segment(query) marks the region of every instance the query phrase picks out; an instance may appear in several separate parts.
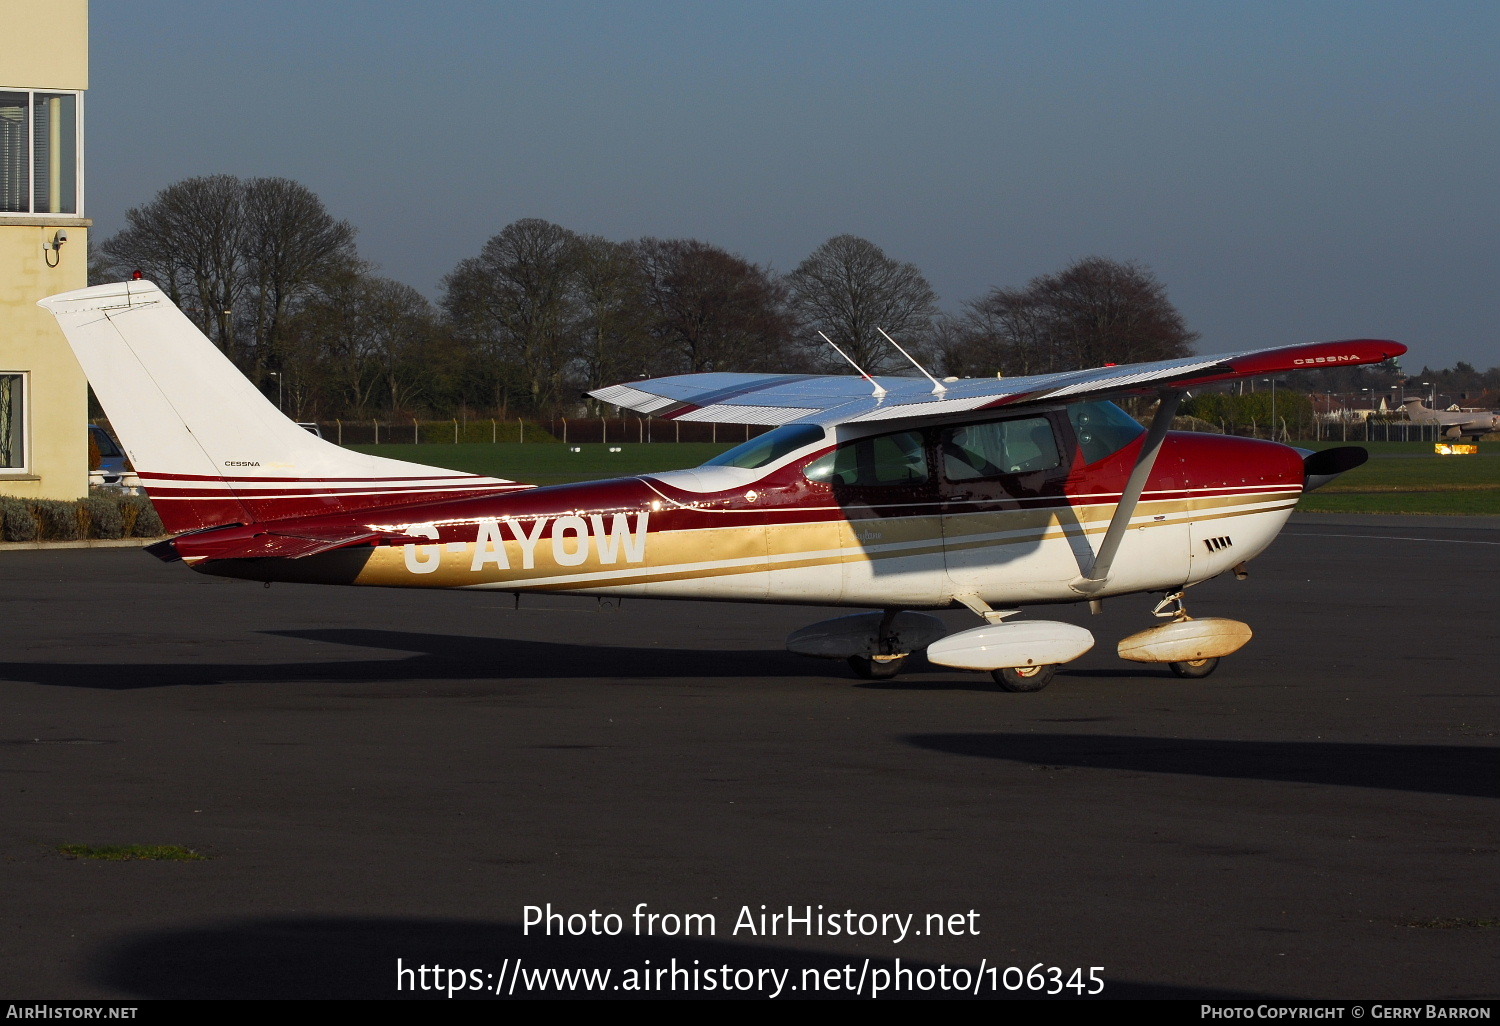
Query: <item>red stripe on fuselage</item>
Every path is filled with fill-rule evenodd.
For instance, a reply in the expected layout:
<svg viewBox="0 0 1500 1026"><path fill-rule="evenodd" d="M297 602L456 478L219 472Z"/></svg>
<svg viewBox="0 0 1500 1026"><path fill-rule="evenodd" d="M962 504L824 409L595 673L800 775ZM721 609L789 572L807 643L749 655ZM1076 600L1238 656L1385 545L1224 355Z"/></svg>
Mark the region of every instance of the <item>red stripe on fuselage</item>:
<svg viewBox="0 0 1500 1026"><path fill-rule="evenodd" d="M544 487L518 488L476 496L459 495L405 503L384 495L358 509L311 508L306 514L277 518L276 530L378 530L398 534L411 525L434 524L440 537L413 539L422 544L474 541L476 526L484 520L547 518L540 537L549 537L557 517L649 513L649 533L866 520L1107 505L1118 501L1139 449L1139 441L1106 459L1073 469L1055 494L1020 497L944 498L935 486L927 497L857 506L825 484L810 481L800 472L817 454L748 485L710 494L691 493L654 479L630 478ZM1280 496L1301 490L1302 462L1297 452L1280 444L1219 436L1171 433L1142 499L1151 501ZM321 500L273 499L278 512L297 502L337 504L340 496L326 496ZM253 506L256 497L241 495L239 501ZM218 505L236 505L228 495Z"/></svg>

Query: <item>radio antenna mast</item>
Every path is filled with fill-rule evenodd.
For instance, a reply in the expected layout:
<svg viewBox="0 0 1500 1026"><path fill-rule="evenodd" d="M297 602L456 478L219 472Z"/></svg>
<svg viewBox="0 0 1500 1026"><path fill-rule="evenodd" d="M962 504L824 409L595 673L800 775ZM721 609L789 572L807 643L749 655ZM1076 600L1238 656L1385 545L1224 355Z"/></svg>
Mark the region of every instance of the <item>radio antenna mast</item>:
<svg viewBox="0 0 1500 1026"><path fill-rule="evenodd" d="M887 394L887 390L882 387L851 358L830 339L822 330L816 332L846 361L867 381L873 386L873 397L882 398Z"/></svg>
<svg viewBox="0 0 1500 1026"><path fill-rule="evenodd" d="M941 396L947 392L946 387L936 379L886 332L881 328L876 328L895 348L925 376L934 384L932 394Z"/></svg>

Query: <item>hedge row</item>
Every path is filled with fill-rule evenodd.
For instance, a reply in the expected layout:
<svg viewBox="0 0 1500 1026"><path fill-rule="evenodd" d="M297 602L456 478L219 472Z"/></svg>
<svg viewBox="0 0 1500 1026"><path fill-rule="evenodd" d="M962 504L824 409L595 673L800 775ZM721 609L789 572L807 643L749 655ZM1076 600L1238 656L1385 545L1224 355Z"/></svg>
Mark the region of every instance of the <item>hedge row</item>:
<svg viewBox="0 0 1500 1026"><path fill-rule="evenodd" d="M148 499L143 496L124 496L97 492L88 498L72 501L25 499L0 496L0 540L7 542L56 541L157 537L166 533L161 520Z"/></svg>

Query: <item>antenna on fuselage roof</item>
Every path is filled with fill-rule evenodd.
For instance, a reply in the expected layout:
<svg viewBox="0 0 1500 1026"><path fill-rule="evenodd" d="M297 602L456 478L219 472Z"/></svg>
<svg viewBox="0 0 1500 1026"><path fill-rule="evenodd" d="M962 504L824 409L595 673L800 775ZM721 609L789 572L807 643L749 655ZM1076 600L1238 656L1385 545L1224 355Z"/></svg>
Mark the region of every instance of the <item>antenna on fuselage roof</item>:
<svg viewBox="0 0 1500 1026"><path fill-rule="evenodd" d="M935 378L887 333L881 327L876 329L889 342L910 362L925 376L934 384L933 395L943 395L947 390L945 386Z"/></svg>
<svg viewBox="0 0 1500 1026"><path fill-rule="evenodd" d="M831 340L822 330L816 332L845 360L859 372L863 378L872 385L874 398L883 398L888 391L881 386L850 357Z"/></svg>

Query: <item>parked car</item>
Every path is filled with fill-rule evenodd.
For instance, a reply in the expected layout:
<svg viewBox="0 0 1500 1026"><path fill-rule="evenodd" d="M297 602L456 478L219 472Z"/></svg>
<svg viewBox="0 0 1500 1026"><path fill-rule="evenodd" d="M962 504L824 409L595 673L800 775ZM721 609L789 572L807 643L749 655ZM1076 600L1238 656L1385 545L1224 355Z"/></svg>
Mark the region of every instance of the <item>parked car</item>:
<svg viewBox="0 0 1500 1026"><path fill-rule="evenodd" d="M298 426L319 438L323 437L320 426L316 423L310 422L297 422Z"/></svg>
<svg viewBox="0 0 1500 1026"><path fill-rule="evenodd" d="M88 428L90 436L101 457L100 468L90 468L89 483L91 487L102 487L135 493L139 492L139 482L123 450L107 430L97 425L89 424Z"/></svg>

